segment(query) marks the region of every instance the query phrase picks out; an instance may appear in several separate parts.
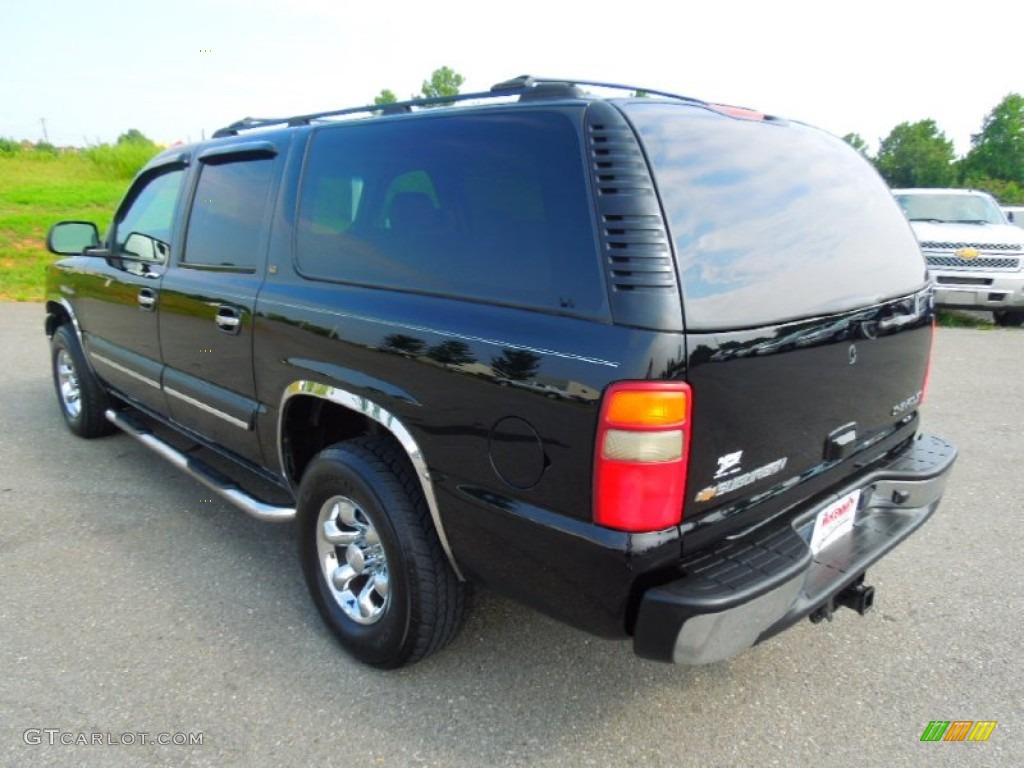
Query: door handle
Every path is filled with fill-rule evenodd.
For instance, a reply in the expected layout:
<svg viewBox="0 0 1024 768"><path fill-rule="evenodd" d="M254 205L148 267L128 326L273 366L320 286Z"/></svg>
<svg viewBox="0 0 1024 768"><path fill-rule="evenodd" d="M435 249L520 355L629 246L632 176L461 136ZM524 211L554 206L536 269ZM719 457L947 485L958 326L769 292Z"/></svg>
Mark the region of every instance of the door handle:
<svg viewBox="0 0 1024 768"><path fill-rule="evenodd" d="M153 311L156 301L155 293L150 289L144 288L139 291L137 297L137 301L140 309L147 311Z"/></svg>
<svg viewBox="0 0 1024 768"><path fill-rule="evenodd" d="M237 334L241 326L240 312L232 307L222 306L218 308L215 321L219 329L230 333Z"/></svg>

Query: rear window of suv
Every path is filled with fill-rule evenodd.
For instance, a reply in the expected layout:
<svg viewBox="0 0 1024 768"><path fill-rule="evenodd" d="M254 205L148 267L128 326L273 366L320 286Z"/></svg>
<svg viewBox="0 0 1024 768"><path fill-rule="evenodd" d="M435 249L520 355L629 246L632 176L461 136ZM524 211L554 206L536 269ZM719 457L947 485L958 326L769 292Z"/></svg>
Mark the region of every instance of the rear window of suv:
<svg viewBox="0 0 1024 768"><path fill-rule="evenodd" d="M863 158L834 136L797 123L735 119L697 106L628 102L623 108L642 138L671 228L682 286L687 327L694 330L719 330L760 326L801 318L840 312L917 291L926 282L926 270L915 237L883 181Z"/></svg>
<svg viewBox="0 0 1024 768"><path fill-rule="evenodd" d="M606 314L607 299L602 280L578 131L568 116L557 111L521 111L370 120L318 129L311 140L302 181L296 256L299 272L308 278L485 300L591 316Z"/></svg>

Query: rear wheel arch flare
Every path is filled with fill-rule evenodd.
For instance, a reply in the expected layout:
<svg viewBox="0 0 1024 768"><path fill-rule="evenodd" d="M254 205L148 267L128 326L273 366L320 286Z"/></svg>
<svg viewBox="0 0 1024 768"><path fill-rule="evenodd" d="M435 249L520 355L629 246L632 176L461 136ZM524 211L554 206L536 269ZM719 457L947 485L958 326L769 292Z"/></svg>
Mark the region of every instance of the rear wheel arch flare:
<svg viewBox="0 0 1024 768"><path fill-rule="evenodd" d="M436 494L424 455L410 431L398 417L369 398L332 385L306 380L296 380L287 386L283 393L278 413L277 447L282 474L291 487L297 488L300 478L289 473L285 445L285 441L290 405L294 398L305 397L317 398L334 404L352 413L354 418L360 419L380 433L386 434L392 437L408 458L420 486L438 536L447 558L460 581L465 580L451 550L441 519ZM364 429L351 435L366 434L372 430Z"/></svg>

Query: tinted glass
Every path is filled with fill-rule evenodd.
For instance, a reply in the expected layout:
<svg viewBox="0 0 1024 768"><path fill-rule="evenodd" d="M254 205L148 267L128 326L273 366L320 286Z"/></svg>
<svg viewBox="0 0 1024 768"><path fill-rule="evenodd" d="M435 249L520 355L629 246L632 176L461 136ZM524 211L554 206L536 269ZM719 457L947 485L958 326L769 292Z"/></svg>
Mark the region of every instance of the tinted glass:
<svg viewBox="0 0 1024 768"><path fill-rule="evenodd" d="M182 169L176 169L148 179L140 191L135 194L128 208L121 213L116 224L115 251L156 262L165 261L169 253L174 213L183 175Z"/></svg>
<svg viewBox="0 0 1024 768"><path fill-rule="evenodd" d="M272 177L273 160L268 158L203 164L188 224L184 260L189 265L230 267L250 269L255 267L266 226L266 209Z"/></svg>
<svg viewBox="0 0 1024 768"><path fill-rule="evenodd" d="M576 127L563 113L521 111L470 115L453 115L389 121L377 120L320 129L313 138L304 173L296 258L301 272L308 277L483 299L597 315L606 305Z"/></svg>
<svg viewBox="0 0 1024 768"><path fill-rule="evenodd" d="M683 287L687 326L696 330L742 328L837 312L913 292L924 284L926 271L915 237L889 191L870 165L845 143L824 132L798 124L733 119L702 108L660 103L631 103L624 107L642 137L669 221Z"/></svg>

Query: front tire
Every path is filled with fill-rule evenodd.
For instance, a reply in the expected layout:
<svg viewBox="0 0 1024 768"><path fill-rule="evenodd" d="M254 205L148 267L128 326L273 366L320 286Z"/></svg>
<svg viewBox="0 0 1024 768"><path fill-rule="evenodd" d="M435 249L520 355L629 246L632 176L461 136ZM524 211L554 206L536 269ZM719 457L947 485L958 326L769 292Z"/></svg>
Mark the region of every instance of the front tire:
<svg viewBox="0 0 1024 768"><path fill-rule="evenodd" d="M389 438L363 437L327 448L313 459L302 478L298 496L299 555L307 586L319 612L346 650L360 661L381 668L395 668L418 661L446 646L456 633L465 610L468 586L459 582L444 553L413 470L396 445Z"/></svg>
<svg viewBox="0 0 1024 768"><path fill-rule="evenodd" d="M56 395L66 424L73 433L84 438L92 438L111 434L115 429L114 425L106 419L105 412L110 404L106 393L85 360L84 353L74 332L68 325L61 325L56 330L51 340L51 361Z"/></svg>
<svg viewBox="0 0 1024 768"><path fill-rule="evenodd" d="M993 313L994 319L997 325L1005 327L1019 327L1024 325L1024 311L997 310Z"/></svg>

